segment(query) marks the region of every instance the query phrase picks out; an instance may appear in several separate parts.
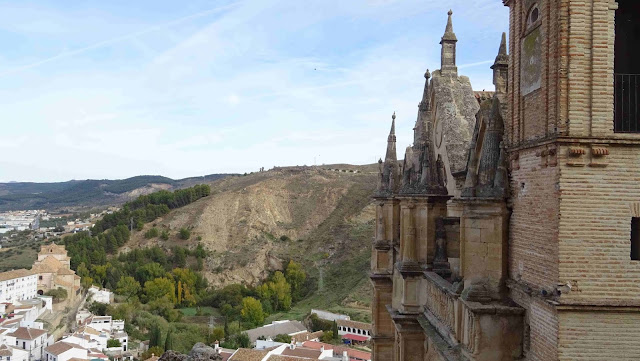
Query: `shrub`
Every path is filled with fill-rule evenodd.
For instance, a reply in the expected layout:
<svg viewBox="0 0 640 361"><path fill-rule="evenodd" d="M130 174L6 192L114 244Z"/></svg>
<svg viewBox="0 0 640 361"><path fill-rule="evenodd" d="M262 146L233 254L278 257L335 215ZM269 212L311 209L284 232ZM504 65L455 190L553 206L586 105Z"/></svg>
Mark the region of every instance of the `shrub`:
<svg viewBox="0 0 640 361"><path fill-rule="evenodd" d="M115 347L120 347L122 346L120 341L117 339L109 339L107 342L107 346L108 348Z"/></svg>
<svg viewBox="0 0 640 361"><path fill-rule="evenodd" d="M169 232L167 230L163 230L160 235L160 238L165 241L169 239Z"/></svg>
<svg viewBox="0 0 640 361"><path fill-rule="evenodd" d="M158 229L154 227L145 232L144 237L147 239L155 238L158 237L159 233Z"/></svg>
<svg viewBox="0 0 640 361"><path fill-rule="evenodd" d="M179 238L183 240L187 240L191 237L191 233L188 229L183 227L179 231Z"/></svg>

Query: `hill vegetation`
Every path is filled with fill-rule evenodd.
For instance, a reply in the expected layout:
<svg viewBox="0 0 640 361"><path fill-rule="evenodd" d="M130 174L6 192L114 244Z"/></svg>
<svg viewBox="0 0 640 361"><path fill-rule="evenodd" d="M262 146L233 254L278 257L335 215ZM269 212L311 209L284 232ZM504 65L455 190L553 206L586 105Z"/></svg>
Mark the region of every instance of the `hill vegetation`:
<svg viewBox="0 0 640 361"><path fill-rule="evenodd" d="M212 174L212 175L175 180L160 176L140 176L119 180L74 180L66 182L50 183L40 183L22 182L0 183L0 211L30 209L46 209L50 210L62 208L94 207L109 205L118 205L135 198L139 195L153 192L159 190L173 190L192 186L199 183L213 182L226 176L225 174Z"/></svg>

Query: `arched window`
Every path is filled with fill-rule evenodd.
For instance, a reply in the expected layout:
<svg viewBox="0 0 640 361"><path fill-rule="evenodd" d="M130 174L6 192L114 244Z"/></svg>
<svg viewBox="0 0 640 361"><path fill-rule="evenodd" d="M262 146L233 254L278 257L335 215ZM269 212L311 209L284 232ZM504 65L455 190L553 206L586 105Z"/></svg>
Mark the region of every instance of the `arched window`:
<svg viewBox="0 0 640 361"><path fill-rule="evenodd" d="M534 4L530 9L527 15L526 22L526 28L529 29L537 25L538 25L539 22L541 18L540 8L539 10L538 4Z"/></svg>

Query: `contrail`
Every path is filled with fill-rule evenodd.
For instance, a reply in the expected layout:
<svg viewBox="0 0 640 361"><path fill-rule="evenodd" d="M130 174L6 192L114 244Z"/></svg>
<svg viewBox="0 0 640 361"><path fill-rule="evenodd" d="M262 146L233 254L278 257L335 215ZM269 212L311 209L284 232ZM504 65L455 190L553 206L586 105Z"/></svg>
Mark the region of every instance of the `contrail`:
<svg viewBox="0 0 640 361"><path fill-rule="evenodd" d="M494 63L494 60L485 60L487 61L483 61L474 63L464 64L457 67L461 69L464 68L473 67L481 65L492 64Z"/></svg>
<svg viewBox="0 0 640 361"><path fill-rule="evenodd" d="M210 14L228 9L239 4L239 2L226 5L206 10L177 19L139 31L103 41L84 47L73 50L63 52L57 55L36 62L0 72L0 77L16 73L25 70L37 67L44 64L72 56L125 40L133 38L152 32L166 28L183 22L189 20L205 16Z"/></svg>

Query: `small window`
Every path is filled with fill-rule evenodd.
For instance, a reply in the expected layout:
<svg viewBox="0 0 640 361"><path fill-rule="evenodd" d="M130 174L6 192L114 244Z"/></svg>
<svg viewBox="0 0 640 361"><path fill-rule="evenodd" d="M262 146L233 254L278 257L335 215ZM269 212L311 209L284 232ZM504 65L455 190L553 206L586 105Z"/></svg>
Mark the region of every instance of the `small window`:
<svg viewBox="0 0 640 361"><path fill-rule="evenodd" d="M529 29L538 24L538 22L540 19L540 11L537 3L530 8L528 15L526 19L526 28Z"/></svg>
<svg viewBox="0 0 640 361"><path fill-rule="evenodd" d="M640 261L640 217L633 217L631 223L631 250L630 254L631 260Z"/></svg>

